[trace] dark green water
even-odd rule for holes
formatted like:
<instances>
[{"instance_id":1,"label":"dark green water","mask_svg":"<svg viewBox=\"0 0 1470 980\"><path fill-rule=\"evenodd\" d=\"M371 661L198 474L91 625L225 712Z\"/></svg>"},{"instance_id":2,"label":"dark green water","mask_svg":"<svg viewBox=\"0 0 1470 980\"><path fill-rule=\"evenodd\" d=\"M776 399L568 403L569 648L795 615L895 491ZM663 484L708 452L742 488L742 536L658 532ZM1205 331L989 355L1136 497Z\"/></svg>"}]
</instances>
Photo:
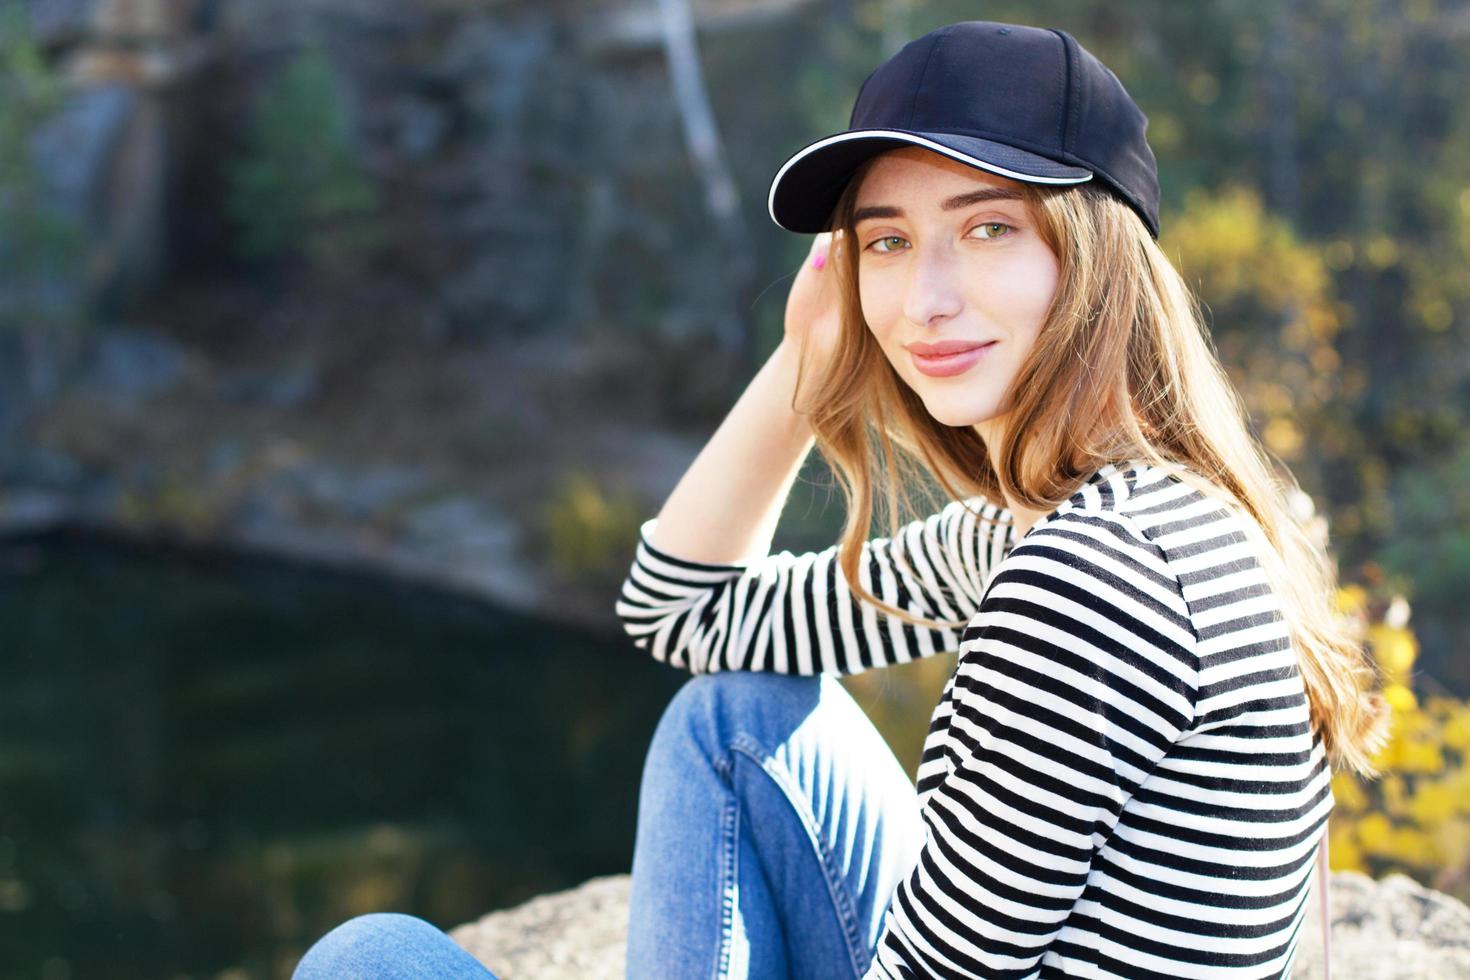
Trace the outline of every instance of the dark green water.
<instances>
[{"instance_id":1,"label":"dark green water","mask_svg":"<svg viewBox=\"0 0 1470 980\"><path fill-rule=\"evenodd\" d=\"M51 536L0 547L0 977L90 978L285 977L311 940L352 913L381 910L410 911L446 928L536 895L630 867L638 775L657 718L686 675L657 664L622 638L583 635L438 592L241 556L146 551L115 542Z\"/></svg>"}]
</instances>

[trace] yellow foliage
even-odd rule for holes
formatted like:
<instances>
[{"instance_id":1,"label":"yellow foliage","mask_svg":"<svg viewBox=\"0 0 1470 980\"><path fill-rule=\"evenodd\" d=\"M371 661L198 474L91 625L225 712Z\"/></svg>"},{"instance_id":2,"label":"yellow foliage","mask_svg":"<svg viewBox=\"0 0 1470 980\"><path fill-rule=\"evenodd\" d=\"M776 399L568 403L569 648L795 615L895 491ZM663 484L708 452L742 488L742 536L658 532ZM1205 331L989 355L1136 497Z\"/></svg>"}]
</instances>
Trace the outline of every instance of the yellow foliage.
<instances>
[{"instance_id":1,"label":"yellow foliage","mask_svg":"<svg viewBox=\"0 0 1470 980\"><path fill-rule=\"evenodd\" d=\"M1398 245L1393 239L1385 235L1381 235L1372 239L1368 244L1366 251L1367 258L1372 265L1381 268L1396 264L1400 257Z\"/></svg>"},{"instance_id":2,"label":"yellow foliage","mask_svg":"<svg viewBox=\"0 0 1470 980\"><path fill-rule=\"evenodd\" d=\"M1351 242L1339 239L1328 243L1324 249L1324 260L1330 268L1336 271L1343 271L1347 269L1353 264L1355 257L1355 250Z\"/></svg>"},{"instance_id":3,"label":"yellow foliage","mask_svg":"<svg viewBox=\"0 0 1470 980\"><path fill-rule=\"evenodd\" d=\"M1400 817L1407 814L1407 799L1405 782L1402 776L1395 772L1390 772L1382 778L1380 785L1383 801L1383 807L1389 817Z\"/></svg>"},{"instance_id":4,"label":"yellow foliage","mask_svg":"<svg viewBox=\"0 0 1470 980\"><path fill-rule=\"evenodd\" d=\"M1310 361L1314 370L1320 374L1326 375L1338 371L1342 364L1341 358L1335 349L1329 346L1319 346L1310 354Z\"/></svg>"},{"instance_id":5,"label":"yellow foliage","mask_svg":"<svg viewBox=\"0 0 1470 980\"><path fill-rule=\"evenodd\" d=\"M1441 695L1428 696L1421 702L1411 687L1411 671L1418 654L1417 640L1405 625L1407 609L1389 607L1385 621L1368 625L1368 642L1385 675L1384 696L1394 710L1390 738L1373 760L1383 771L1378 780L1366 781L1349 772L1334 773L1332 784L1334 805L1329 825L1331 867L1358 870L1377 878L1396 870L1410 875L1427 885L1449 891L1463 900L1470 899L1470 883L1453 872L1470 864L1470 706L1470 702ZM1338 609L1346 615L1360 615L1368 606L1368 594L1360 586L1346 585L1336 595Z\"/></svg>"},{"instance_id":6,"label":"yellow foliage","mask_svg":"<svg viewBox=\"0 0 1470 980\"><path fill-rule=\"evenodd\" d=\"M1400 868L1421 871L1432 869L1443 860L1444 850L1431 835L1414 826L1394 823L1382 814L1369 814L1357 824L1357 841L1363 856L1385 860ZM1336 845L1334 840L1329 847Z\"/></svg>"},{"instance_id":7,"label":"yellow foliage","mask_svg":"<svg viewBox=\"0 0 1470 980\"><path fill-rule=\"evenodd\" d=\"M565 574L586 576L615 575L625 566L631 542L636 542L642 511L635 499L627 492L611 495L605 492L587 472L577 471L565 475L543 508L543 525L547 538L551 563Z\"/></svg>"},{"instance_id":8,"label":"yellow foliage","mask_svg":"<svg viewBox=\"0 0 1470 980\"><path fill-rule=\"evenodd\" d=\"M1444 723L1459 712L1464 711L1470 716L1470 704L1459 700L1441 695L1430 695L1424 701L1424 710L1438 722Z\"/></svg>"},{"instance_id":9,"label":"yellow foliage","mask_svg":"<svg viewBox=\"0 0 1470 980\"><path fill-rule=\"evenodd\" d=\"M1446 777L1446 784L1456 805L1458 815L1470 816L1470 767L1461 767L1450 772ZM1462 825L1470 832L1470 821Z\"/></svg>"},{"instance_id":10,"label":"yellow foliage","mask_svg":"<svg viewBox=\"0 0 1470 980\"><path fill-rule=\"evenodd\" d=\"M1415 305L1415 311L1426 328L1436 332L1442 332L1448 329L1453 323L1453 309L1449 302L1441 297L1429 297Z\"/></svg>"},{"instance_id":11,"label":"yellow foliage","mask_svg":"<svg viewBox=\"0 0 1470 980\"><path fill-rule=\"evenodd\" d=\"M1457 803L1450 780L1424 783L1409 801L1409 813L1420 826L1432 826L1445 822L1455 815L1457 808Z\"/></svg>"},{"instance_id":12,"label":"yellow foliage","mask_svg":"<svg viewBox=\"0 0 1470 980\"><path fill-rule=\"evenodd\" d=\"M1445 715L1441 735L1445 746L1463 754L1470 751L1470 703L1458 705L1458 710Z\"/></svg>"},{"instance_id":13,"label":"yellow foliage","mask_svg":"<svg viewBox=\"0 0 1470 980\"><path fill-rule=\"evenodd\" d=\"M1392 836L1393 824L1384 813L1371 813L1362 818L1357 825L1357 839L1364 852L1371 854L1382 853L1388 846Z\"/></svg>"},{"instance_id":14,"label":"yellow foliage","mask_svg":"<svg viewBox=\"0 0 1470 980\"><path fill-rule=\"evenodd\" d=\"M1442 851L1433 837L1423 831L1411 826L1399 825L1393 829L1388 844L1388 853L1402 864L1416 869L1425 870L1435 868L1443 859Z\"/></svg>"},{"instance_id":15,"label":"yellow foliage","mask_svg":"<svg viewBox=\"0 0 1470 980\"><path fill-rule=\"evenodd\" d=\"M1368 629L1368 637L1375 659L1384 673L1385 683L1405 683L1418 653L1418 642L1408 628L1391 626L1384 623L1375 623Z\"/></svg>"},{"instance_id":16,"label":"yellow foliage","mask_svg":"<svg viewBox=\"0 0 1470 980\"><path fill-rule=\"evenodd\" d=\"M1198 189L1188 194L1185 209L1170 222L1164 248L1210 308L1236 320L1243 317L1281 328L1284 346L1302 351L1333 338L1342 325L1331 301L1331 282L1326 260L1319 250L1300 242L1288 223L1269 214L1255 190L1238 185L1213 193Z\"/></svg>"},{"instance_id":17,"label":"yellow foliage","mask_svg":"<svg viewBox=\"0 0 1470 980\"><path fill-rule=\"evenodd\" d=\"M1417 708L1417 699L1410 688L1400 683L1389 683L1383 690L1384 697L1396 714L1405 713Z\"/></svg>"},{"instance_id":18,"label":"yellow foliage","mask_svg":"<svg viewBox=\"0 0 1470 980\"><path fill-rule=\"evenodd\" d=\"M1270 450L1283 459L1292 459L1296 458L1304 440L1303 434L1294 422L1286 418L1277 417L1266 424L1262 437Z\"/></svg>"},{"instance_id":19,"label":"yellow foliage","mask_svg":"<svg viewBox=\"0 0 1470 980\"><path fill-rule=\"evenodd\" d=\"M1367 794L1359 781L1348 772L1339 772L1332 775L1331 786L1334 802L1333 815L1359 813L1366 809L1369 803Z\"/></svg>"},{"instance_id":20,"label":"yellow foliage","mask_svg":"<svg viewBox=\"0 0 1470 980\"><path fill-rule=\"evenodd\" d=\"M1444 757L1438 744L1420 740L1405 743L1401 748L1398 764L1400 771L1413 774L1435 774L1443 771L1445 767Z\"/></svg>"},{"instance_id":21,"label":"yellow foliage","mask_svg":"<svg viewBox=\"0 0 1470 980\"><path fill-rule=\"evenodd\" d=\"M1463 868L1470 859L1470 822L1463 820L1443 825L1437 836L1444 858L1444 867L1449 868Z\"/></svg>"},{"instance_id":22,"label":"yellow foliage","mask_svg":"<svg viewBox=\"0 0 1470 980\"><path fill-rule=\"evenodd\" d=\"M1367 601L1367 592L1363 587L1355 584L1349 584L1338 589L1336 595L1336 603L1338 611L1346 615L1360 614L1365 609Z\"/></svg>"},{"instance_id":23,"label":"yellow foliage","mask_svg":"<svg viewBox=\"0 0 1470 980\"><path fill-rule=\"evenodd\" d=\"M1367 872L1365 857L1357 839L1357 828L1353 826L1329 825L1329 865L1334 870L1349 870Z\"/></svg>"}]
</instances>

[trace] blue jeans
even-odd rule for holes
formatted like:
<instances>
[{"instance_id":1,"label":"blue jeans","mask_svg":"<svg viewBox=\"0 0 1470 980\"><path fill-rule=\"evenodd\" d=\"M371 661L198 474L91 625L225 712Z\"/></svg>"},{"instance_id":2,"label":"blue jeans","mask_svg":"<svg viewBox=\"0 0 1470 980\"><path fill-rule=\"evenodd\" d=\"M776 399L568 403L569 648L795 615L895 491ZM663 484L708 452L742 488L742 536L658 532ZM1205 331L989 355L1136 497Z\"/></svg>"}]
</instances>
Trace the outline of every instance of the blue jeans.
<instances>
[{"instance_id":1,"label":"blue jeans","mask_svg":"<svg viewBox=\"0 0 1470 980\"><path fill-rule=\"evenodd\" d=\"M644 764L633 861L626 963L627 980L651 978L855 978L867 971L892 893L917 860L924 833L913 784L867 717L835 678L738 671L695 676L678 691L660 719ZM375 914L350 920L318 940L299 964L294 980L352 976L402 980L433 977L486 979L494 977L436 928L409 915Z\"/></svg>"}]
</instances>

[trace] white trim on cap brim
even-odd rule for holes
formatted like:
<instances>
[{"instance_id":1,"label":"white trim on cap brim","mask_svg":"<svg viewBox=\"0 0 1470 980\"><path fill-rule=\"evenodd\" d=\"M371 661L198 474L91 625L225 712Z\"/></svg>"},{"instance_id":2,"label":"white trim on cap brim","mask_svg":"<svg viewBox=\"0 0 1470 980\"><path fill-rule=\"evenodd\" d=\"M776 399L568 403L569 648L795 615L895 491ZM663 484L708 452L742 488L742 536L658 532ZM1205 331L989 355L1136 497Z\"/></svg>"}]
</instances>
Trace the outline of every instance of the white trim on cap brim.
<instances>
[{"instance_id":1,"label":"white trim on cap brim","mask_svg":"<svg viewBox=\"0 0 1470 980\"><path fill-rule=\"evenodd\" d=\"M960 152L921 136L892 130L876 129L839 133L817 141L795 154L783 164L772 180L768 194L768 214L778 226L785 228L776 217L774 210L774 197L781 180L790 168L819 150L834 144L858 138L883 137L897 139L930 149L952 158L998 175L1026 182L1054 184L1078 184L1092 179L1092 172L1081 178L1065 177L1051 177L1020 173Z\"/></svg>"}]
</instances>

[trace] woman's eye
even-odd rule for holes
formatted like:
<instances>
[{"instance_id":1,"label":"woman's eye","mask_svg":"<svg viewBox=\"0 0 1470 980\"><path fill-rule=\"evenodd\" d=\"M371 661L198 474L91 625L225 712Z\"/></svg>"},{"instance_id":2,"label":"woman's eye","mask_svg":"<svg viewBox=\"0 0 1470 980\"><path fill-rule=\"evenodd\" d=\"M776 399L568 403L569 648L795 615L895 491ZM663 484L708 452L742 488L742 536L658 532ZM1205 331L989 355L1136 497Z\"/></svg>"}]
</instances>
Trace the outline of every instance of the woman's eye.
<instances>
[{"instance_id":1,"label":"woman's eye","mask_svg":"<svg viewBox=\"0 0 1470 980\"><path fill-rule=\"evenodd\" d=\"M908 241L901 236L889 235L875 240L867 246L869 250L882 254L890 254L896 251L902 250L902 244ZM974 227L978 229L985 229L986 233L979 237L986 240L992 240L1007 236L1014 231L1013 226L1000 222L988 222ZM890 243L901 243L897 246L891 246Z\"/></svg>"},{"instance_id":2,"label":"woman's eye","mask_svg":"<svg viewBox=\"0 0 1470 980\"><path fill-rule=\"evenodd\" d=\"M885 236L874 241L868 247L881 254L886 254L896 250L894 249L875 247L884 243L895 242L903 242L907 240L897 235L893 236Z\"/></svg>"},{"instance_id":3,"label":"woman's eye","mask_svg":"<svg viewBox=\"0 0 1470 980\"><path fill-rule=\"evenodd\" d=\"M976 226L977 228L990 229L1012 229L1008 224L997 222L990 222ZM1003 237L1008 233L1003 231L997 234L987 234L981 237L990 239Z\"/></svg>"}]
</instances>

